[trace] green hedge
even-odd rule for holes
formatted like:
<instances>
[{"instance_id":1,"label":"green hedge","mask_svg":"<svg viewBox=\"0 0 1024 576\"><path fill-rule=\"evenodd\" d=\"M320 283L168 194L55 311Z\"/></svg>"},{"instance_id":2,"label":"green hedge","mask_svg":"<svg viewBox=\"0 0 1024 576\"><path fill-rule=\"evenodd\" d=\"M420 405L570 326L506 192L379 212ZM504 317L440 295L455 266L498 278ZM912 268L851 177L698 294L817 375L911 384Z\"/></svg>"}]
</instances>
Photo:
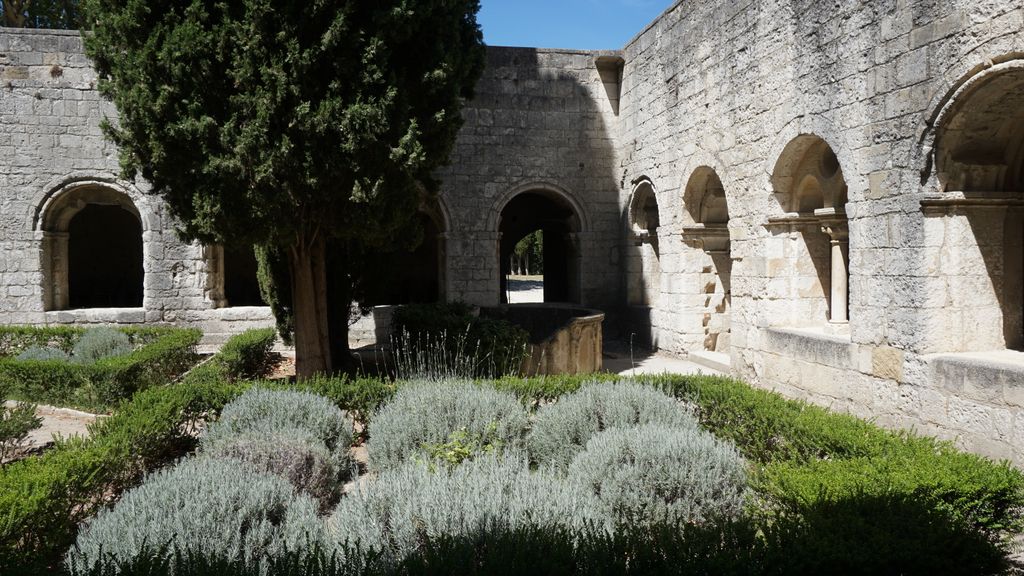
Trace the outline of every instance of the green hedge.
<instances>
[{"instance_id":1,"label":"green hedge","mask_svg":"<svg viewBox=\"0 0 1024 576\"><path fill-rule=\"evenodd\" d=\"M73 438L62 442L40 456L23 459L0 468L0 574L39 573L58 567L64 553L74 540L78 524L125 489L137 483L146 471L174 460L194 448L195 440L190 434L201 421L217 411L238 393L239 389L227 384L195 384L155 387L139 393L112 416L94 423L90 439Z\"/></svg>"},{"instance_id":2,"label":"green hedge","mask_svg":"<svg viewBox=\"0 0 1024 576\"><path fill-rule=\"evenodd\" d=\"M89 439L72 438L61 442L40 456L23 459L0 468L0 574L33 574L61 570L62 557L75 538L79 524L126 489L137 484L146 473L181 457L195 448L197 432L206 420L216 416L225 405L249 387L248 383L230 383L243 374L235 371L266 364L269 348L262 330L235 336L225 344L227 360L220 354L190 372L176 385L151 387L136 394L127 402L122 403L115 414L92 425ZM183 334L198 339L197 332L160 328L135 330L136 337L151 339L151 354L157 355L164 345L172 348L175 341L165 340L168 335ZM351 391L337 397L356 400L358 393ZM52 334L75 331L67 328L50 329ZM336 384L325 384L325 388L350 388ZM21 331L32 335L28 338L41 338L31 331ZM149 375L158 378L158 371Z\"/></svg>"},{"instance_id":3,"label":"green hedge","mask_svg":"<svg viewBox=\"0 0 1024 576\"><path fill-rule=\"evenodd\" d=\"M194 364L197 358L194 348L203 335L199 330L172 328L137 328L124 330L134 343L142 345L127 355L100 359L92 364L76 364L58 360L18 360L11 356L0 358L0 384L11 399L97 411L109 411L137 391L172 381ZM0 339L5 353L14 354L32 345L49 345L69 350L83 330L76 328L52 328L0 327Z\"/></svg>"}]
</instances>

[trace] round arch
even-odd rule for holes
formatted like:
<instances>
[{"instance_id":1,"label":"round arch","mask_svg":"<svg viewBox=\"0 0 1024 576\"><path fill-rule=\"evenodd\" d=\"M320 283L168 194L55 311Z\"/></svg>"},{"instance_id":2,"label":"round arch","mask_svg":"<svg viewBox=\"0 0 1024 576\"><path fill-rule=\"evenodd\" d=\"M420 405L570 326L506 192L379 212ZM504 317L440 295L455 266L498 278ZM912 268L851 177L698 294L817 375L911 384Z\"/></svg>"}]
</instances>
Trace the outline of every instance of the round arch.
<instances>
[{"instance_id":1,"label":"round arch","mask_svg":"<svg viewBox=\"0 0 1024 576\"><path fill-rule=\"evenodd\" d=\"M589 228L588 219L580 204L564 189L548 182L536 182L515 187L498 200L488 219L488 229L497 232L496 255L498 259L500 302L506 302L510 299L508 279L512 272L515 249L520 240L537 231L541 232L541 249L543 261L543 301L581 303L582 258L579 234Z\"/></svg>"},{"instance_id":2,"label":"round arch","mask_svg":"<svg viewBox=\"0 0 1024 576\"><path fill-rule=\"evenodd\" d=\"M49 191L37 207L32 227L42 235L42 254L41 261L44 279L44 310L57 310L76 308L135 308L144 306L144 250L143 235L147 223L127 190L109 182L90 180L76 180Z\"/></svg>"}]
</instances>

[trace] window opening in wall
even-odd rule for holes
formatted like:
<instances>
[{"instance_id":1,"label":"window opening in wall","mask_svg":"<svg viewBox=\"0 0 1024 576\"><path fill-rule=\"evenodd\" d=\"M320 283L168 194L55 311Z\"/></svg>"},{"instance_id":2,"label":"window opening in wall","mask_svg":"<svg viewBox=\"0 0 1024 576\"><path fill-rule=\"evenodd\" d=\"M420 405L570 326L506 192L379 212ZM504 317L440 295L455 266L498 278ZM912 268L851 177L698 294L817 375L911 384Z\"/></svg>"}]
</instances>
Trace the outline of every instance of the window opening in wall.
<instances>
[{"instance_id":1,"label":"window opening in wall","mask_svg":"<svg viewBox=\"0 0 1024 576\"><path fill-rule=\"evenodd\" d=\"M253 246L243 247L224 247L223 254L224 295L226 306L232 307L245 306L266 306L260 291L257 273L258 267Z\"/></svg>"},{"instance_id":2,"label":"window opening in wall","mask_svg":"<svg viewBox=\"0 0 1024 576\"><path fill-rule=\"evenodd\" d=\"M848 320L849 291L848 286L848 224L845 208L848 192L840 164L832 148L820 137L808 134L799 136L787 145L776 165L772 178L777 200L785 212L784 216L769 219L768 227L774 237L768 241L775 243L767 266L773 293L788 301L785 309L790 315L782 323L796 325L831 325L843 331Z\"/></svg>"},{"instance_id":3,"label":"window opening in wall","mask_svg":"<svg viewBox=\"0 0 1024 576\"><path fill-rule=\"evenodd\" d=\"M942 226L930 227L943 235L936 244L957 255L955 259L940 253L933 280L948 290L950 304L946 308L947 316L954 315L972 323L971 329L956 330L963 340L953 341L947 337L942 347L951 351L976 351L1006 348L1024 350L1024 160L1024 64L1018 60L997 65L964 82L960 90L939 113L933 148L939 196L921 201L927 218L942 218ZM988 328L973 328L974 323Z\"/></svg>"},{"instance_id":4,"label":"window opening in wall","mask_svg":"<svg viewBox=\"0 0 1024 576\"><path fill-rule=\"evenodd\" d=\"M143 254L141 225L137 217L119 206L88 204L71 219L68 230L68 283L70 308L92 308L141 307L143 303Z\"/></svg>"},{"instance_id":5,"label":"window opening in wall","mask_svg":"<svg viewBox=\"0 0 1024 576\"><path fill-rule=\"evenodd\" d=\"M684 202L691 225L684 226L683 235L685 243L696 249L686 257L700 260L687 268L699 270L698 293L693 295L693 301L690 308L699 313L703 334L702 348L706 352L728 354L731 340L731 246L728 226L729 218L728 204L723 185L716 172L709 167L700 167L691 175L684 193Z\"/></svg>"},{"instance_id":6,"label":"window opening in wall","mask_svg":"<svg viewBox=\"0 0 1024 576\"><path fill-rule=\"evenodd\" d=\"M636 307L651 307L657 303L661 290L661 253L658 231L660 224L660 215L656 192L651 182L642 178L635 186L630 202L629 215L631 246L627 258L627 304Z\"/></svg>"},{"instance_id":7,"label":"window opening in wall","mask_svg":"<svg viewBox=\"0 0 1024 576\"><path fill-rule=\"evenodd\" d=\"M93 182L75 182L57 192L39 207L39 229L42 233L43 307L47 311L80 308L142 307L144 294L143 233L142 221L134 204L126 194L102 184Z\"/></svg>"},{"instance_id":8,"label":"window opening in wall","mask_svg":"<svg viewBox=\"0 0 1024 576\"><path fill-rule=\"evenodd\" d=\"M500 238L499 254L501 303L532 302L579 302L579 254L576 235L579 230L579 218L570 204L562 198L543 192L525 192L514 197L503 209L499 226Z\"/></svg>"}]
</instances>

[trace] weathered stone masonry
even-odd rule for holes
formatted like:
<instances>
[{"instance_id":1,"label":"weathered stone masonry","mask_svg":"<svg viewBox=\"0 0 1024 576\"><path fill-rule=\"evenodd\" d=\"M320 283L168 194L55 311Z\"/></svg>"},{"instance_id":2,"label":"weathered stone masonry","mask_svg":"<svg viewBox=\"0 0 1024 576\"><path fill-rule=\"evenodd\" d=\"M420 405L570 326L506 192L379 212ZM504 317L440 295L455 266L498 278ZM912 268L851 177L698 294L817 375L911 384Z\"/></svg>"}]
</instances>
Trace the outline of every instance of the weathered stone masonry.
<instances>
[{"instance_id":1,"label":"weathered stone masonry","mask_svg":"<svg viewBox=\"0 0 1024 576\"><path fill-rule=\"evenodd\" d=\"M1024 461L1024 324L1024 6L1010 0L885 0L868 2L686 1L678 2L618 52L490 48L487 70L469 107L438 205L427 209L438 228L439 294L480 304L498 303L502 292L502 254L524 229L544 227L552 297L607 310L623 338L631 334L673 354L728 369L754 383L877 420L947 437L974 451ZM115 111L98 97L77 33L1 31L0 41L0 322L162 321L195 324L220 333L269 320L264 307L225 307L218 249L180 243L164 209L141 182L118 181L116 153L98 131L99 120ZM144 290L142 307L68 309L63 295L70 287L67 244L76 214L91 205L120 206L137 217L142 230Z\"/></svg>"}]
</instances>

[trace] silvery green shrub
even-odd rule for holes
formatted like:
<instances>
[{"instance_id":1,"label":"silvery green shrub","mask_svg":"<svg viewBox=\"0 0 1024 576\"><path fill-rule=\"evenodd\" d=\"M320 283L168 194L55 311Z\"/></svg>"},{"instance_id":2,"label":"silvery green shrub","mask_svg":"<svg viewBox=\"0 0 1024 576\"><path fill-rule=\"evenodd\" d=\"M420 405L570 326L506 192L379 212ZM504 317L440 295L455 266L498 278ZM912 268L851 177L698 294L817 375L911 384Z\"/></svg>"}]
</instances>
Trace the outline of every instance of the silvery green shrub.
<instances>
[{"instance_id":1,"label":"silvery green shrub","mask_svg":"<svg viewBox=\"0 0 1024 576\"><path fill-rule=\"evenodd\" d=\"M129 354L133 351L133 347L126 333L111 327L95 327L85 331L76 342L72 350L72 357L77 363L88 364L106 358Z\"/></svg>"},{"instance_id":2,"label":"silvery green shrub","mask_svg":"<svg viewBox=\"0 0 1024 576\"><path fill-rule=\"evenodd\" d=\"M314 499L318 504L320 513L325 513L334 507L341 495L343 482L350 477L350 469L338 470L335 466L335 456L322 444L307 432L296 429L286 429L267 433L260 433L228 439L209 445L203 452L204 457L214 459L230 458L244 462L255 470L277 475L287 480L297 489Z\"/></svg>"},{"instance_id":3,"label":"silvery green shrub","mask_svg":"<svg viewBox=\"0 0 1024 576\"><path fill-rule=\"evenodd\" d=\"M299 431L313 442L323 446L331 455L332 464L344 480L351 473L352 463L349 450L352 444L353 432L353 421L347 414L326 398L309 392L289 390L272 390L256 387L248 390L225 407L217 421L210 425L201 439L202 448L206 451L213 451L220 443L233 443L236 439L248 437L266 438L283 431L294 437Z\"/></svg>"},{"instance_id":4,"label":"silvery green shrub","mask_svg":"<svg viewBox=\"0 0 1024 576\"><path fill-rule=\"evenodd\" d=\"M740 512L747 492L746 465L735 445L721 440L703 429L671 427L659 423L629 428L610 428L594 436L587 444L586 449L575 457L568 469L567 480L579 489L593 495L594 515L603 518L612 526L628 526L700 522L711 517L734 516Z\"/></svg>"},{"instance_id":5,"label":"silvery green shrub","mask_svg":"<svg viewBox=\"0 0 1024 576\"><path fill-rule=\"evenodd\" d=\"M624 381L591 383L585 385L575 392L539 409L527 440L527 447L532 461L542 466L551 466L564 471L572 460L595 434L609 428L655 423L687 429L699 429L699 424L689 407L682 405L675 399L648 385Z\"/></svg>"},{"instance_id":6,"label":"silvery green shrub","mask_svg":"<svg viewBox=\"0 0 1024 576\"><path fill-rule=\"evenodd\" d=\"M152 555L162 550L172 556L177 551L258 564L286 549L295 550L323 540L324 533L315 502L308 497L297 493L287 481L277 476L260 473L234 460L217 461L206 458L192 458L152 475L141 485L127 492L113 508L104 510L81 528L75 545L66 556L67 566L79 572L92 569L100 562L109 567L142 555Z\"/></svg>"},{"instance_id":7,"label":"silvery green shrub","mask_svg":"<svg viewBox=\"0 0 1024 576\"><path fill-rule=\"evenodd\" d=\"M370 418L368 452L371 465L378 469L393 467L411 458L422 458L443 445L464 438L463 444L479 447L481 452L511 450L521 450L528 421L526 409L514 395L489 387L461 381L415 382L399 388L393 399Z\"/></svg>"},{"instance_id":8,"label":"silvery green shrub","mask_svg":"<svg viewBox=\"0 0 1024 576\"><path fill-rule=\"evenodd\" d=\"M382 553L385 559L397 562L426 542L441 536L472 537L491 531L510 530L534 526L562 526L578 532L594 524L587 512L593 508L583 502L588 496L560 478L543 471L531 472L522 454L501 456L490 454L465 462L459 466L431 468L422 463L410 461L381 473L344 497L328 520L328 537L343 555L347 548L356 546L365 551L372 549Z\"/></svg>"},{"instance_id":9,"label":"silvery green shrub","mask_svg":"<svg viewBox=\"0 0 1024 576\"><path fill-rule=\"evenodd\" d=\"M21 361L33 360L38 361L50 361L55 360L66 361L70 359L69 355L65 352L57 348L47 347L33 346L27 348L17 355L16 360Z\"/></svg>"}]
</instances>

